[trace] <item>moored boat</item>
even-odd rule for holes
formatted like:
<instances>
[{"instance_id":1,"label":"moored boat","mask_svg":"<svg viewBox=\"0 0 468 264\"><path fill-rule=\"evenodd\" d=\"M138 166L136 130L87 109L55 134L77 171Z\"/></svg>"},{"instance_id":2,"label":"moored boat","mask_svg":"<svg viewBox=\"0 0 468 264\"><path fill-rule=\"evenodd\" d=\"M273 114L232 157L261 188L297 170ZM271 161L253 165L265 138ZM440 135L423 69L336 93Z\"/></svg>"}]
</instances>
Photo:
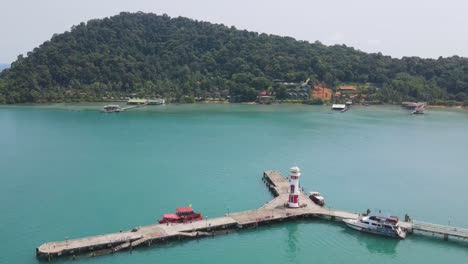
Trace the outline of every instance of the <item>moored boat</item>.
<instances>
[{"instance_id":1,"label":"moored boat","mask_svg":"<svg viewBox=\"0 0 468 264\"><path fill-rule=\"evenodd\" d=\"M410 114L424 114L425 107L421 106L422 107L416 107L415 110Z\"/></svg>"},{"instance_id":2,"label":"moored boat","mask_svg":"<svg viewBox=\"0 0 468 264\"><path fill-rule=\"evenodd\" d=\"M309 198L316 204L320 206L324 206L325 205L325 201L323 196L318 192L310 192Z\"/></svg>"},{"instance_id":3,"label":"moored boat","mask_svg":"<svg viewBox=\"0 0 468 264\"><path fill-rule=\"evenodd\" d=\"M118 105L106 105L106 107L105 105L101 111L106 113L121 112L122 110L120 106Z\"/></svg>"},{"instance_id":4,"label":"moored boat","mask_svg":"<svg viewBox=\"0 0 468 264\"><path fill-rule=\"evenodd\" d=\"M176 208L176 213L163 214L163 219L157 221L161 224L168 223L185 223L195 221L203 220L202 214L194 212L191 206L188 207L186 207Z\"/></svg>"},{"instance_id":5,"label":"moored boat","mask_svg":"<svg viewBox=\"0 0 468 264\"><path fill-rule=\"evenodd\" d=\"M356 230L369 233L391 237L403 239L406 237L406 231L402 229L399 225L399 220L397 217L386 214L378 213L372 213L367 216L357 219L343 219L346 225Z\"/></svg>"},{"instance_id":6,"label":"moored boat","mask_svg":"<svg viewBox=\"0 0 468 264\"><path fill-rule=\"evenodd\" d=\"M344 104L332 104L332 110L342 110L346 109L346 105Z\"/></svg>"}]
</instances>

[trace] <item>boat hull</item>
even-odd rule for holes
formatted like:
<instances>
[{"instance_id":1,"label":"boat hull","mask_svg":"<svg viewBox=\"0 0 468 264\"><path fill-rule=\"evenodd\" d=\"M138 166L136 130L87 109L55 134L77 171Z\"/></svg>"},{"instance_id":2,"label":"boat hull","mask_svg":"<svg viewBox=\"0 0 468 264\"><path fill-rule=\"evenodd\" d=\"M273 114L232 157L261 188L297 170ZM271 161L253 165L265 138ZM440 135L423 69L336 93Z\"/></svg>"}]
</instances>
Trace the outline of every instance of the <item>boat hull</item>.
<instances>
[{"instance_id":1,"label":"boat hull","mask_svg":"<svg viewBox=\"0 0 468 264\"><path fill-rule=\"evenodd\" d=\"M316 204L323 207L325 205L325 201L323 200L321 200L312 195L310 195L309 198Z\"/></svg>"},{"instance_id":2,"label":"boat hull","mask_svg":"<svg viewBox=\"0 0 468 264\"><path fill-rule=\"evenodd\" d=\"M379 230L381 229L371 228L360 223L356 220L352 219L343 219L343 221L347 226L351 228L359 231L383 236L396 238L400 239L404 239L406 237L406 233L402 231L399 232L392 230L394 232L390 232Z\"/></svg>"}]
</instances>

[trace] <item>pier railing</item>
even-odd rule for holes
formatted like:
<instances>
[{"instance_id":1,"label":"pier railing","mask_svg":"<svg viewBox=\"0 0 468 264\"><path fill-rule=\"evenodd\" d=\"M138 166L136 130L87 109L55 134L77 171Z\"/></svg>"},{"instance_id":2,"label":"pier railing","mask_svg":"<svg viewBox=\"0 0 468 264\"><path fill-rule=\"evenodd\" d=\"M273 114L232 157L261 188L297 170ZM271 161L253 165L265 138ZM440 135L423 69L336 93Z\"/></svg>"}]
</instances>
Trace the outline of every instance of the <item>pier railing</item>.
<instances>
[{"instance_id":1,"label":"pier railing","mask_svg":"<svg viewBox=\"0 0 468 264\"><path fill-rule=\"evenodd\" d=\"M468 229L464 228L455 227L446 225L435 224L426 222L419 221L415 221L413 220L412 222L414 230L418 230L423 231L437 233L451 235L468 238Z\"/></svg>"}]
</instances>

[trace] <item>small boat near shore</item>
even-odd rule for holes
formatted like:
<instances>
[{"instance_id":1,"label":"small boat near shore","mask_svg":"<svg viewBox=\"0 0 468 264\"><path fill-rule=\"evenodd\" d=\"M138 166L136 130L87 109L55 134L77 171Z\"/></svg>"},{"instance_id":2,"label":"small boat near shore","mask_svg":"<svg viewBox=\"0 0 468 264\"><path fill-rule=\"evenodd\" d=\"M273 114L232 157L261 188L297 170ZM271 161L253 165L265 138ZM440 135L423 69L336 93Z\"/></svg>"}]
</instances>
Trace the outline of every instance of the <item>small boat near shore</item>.
<instances>
[{"instance_id":1,"label":"small boat near shore","mask_svg":"<svg viewBox=\"0 0 468 264\"><path fill-rule=\"evenodd\" d=\"M341 111L346 109L346 107L347 109L346 104L332 104L332 110L337 110Z\"/></svg>"},{"instance_id":2,"label":"small boat near shore","mask_svg":"<svg viewBox=\"0 0 468 264\"><path fill-rule=\"evenodd\" d=\"M414 108L416 109L410 114L424 114L425 107L423 106L419 107Z\"/></svg>"},{"instance_id":3,"label":"small boat near shore","mask_svg":"<svg viewBox=\"0 0 468 264\"><path fill-rule=\"evenodd\" d=\"M357 219L343 219L343 222L348 226L356 230L369 233L391 237L402 239L406 238L406 231L402 229L399 225L399 221L398 217L392 216L387 214L379 213L372 213L367 216Z\"/></svg>"},{"instance_id":4,"label":"small boat near shore","mask_svg":"<svg viewBox=\"0 0 468 264\"><path fill-rule=\"evenodd\" d=\"M122 110L120 106L118 105L106 105L106 107L105 105L101 111L107 113L122 112Z\"/></svg>"}]
</instances>

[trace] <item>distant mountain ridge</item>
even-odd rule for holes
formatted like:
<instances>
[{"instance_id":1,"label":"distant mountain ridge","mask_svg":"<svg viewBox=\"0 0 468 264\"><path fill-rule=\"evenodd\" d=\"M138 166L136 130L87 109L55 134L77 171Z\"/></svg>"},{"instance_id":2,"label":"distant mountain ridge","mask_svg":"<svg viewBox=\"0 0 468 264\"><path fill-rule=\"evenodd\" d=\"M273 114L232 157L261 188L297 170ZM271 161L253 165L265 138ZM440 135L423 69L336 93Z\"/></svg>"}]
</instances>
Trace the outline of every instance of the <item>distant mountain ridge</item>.
<instances>
[{"instance_id":1,"label":"distant mountain ridge","mask_svg":"<svg viewBox=\"0 0 468 264\"><path fill-rule=\"evenodd\" d=\"M468 59L456 56L436 59L423 59L416 57L393 58L380 54L368 54L343 45L325 46L319 42L311 43L290 38L258 33L181 17L171 18L165 15L139 13L124 13L108 18L91 20L72 27L70 31L55 35L24 57L20 55L10 68L0 74L0 103L45 102L76 100L99 100L102 96L111 97L136 93L140 96L154 96L158 95L178 101L196 97L229 97L235 101L253 101L260 91L268 89L274 94L284 94L284 87L273 80L301 83L309 78L311 82L321 82L330 87L335 87L341 83L371 83L377 92L373 96L379 100L395 102L403 100L463 100L468 92Z\"/></svg>"}]
</instances>

